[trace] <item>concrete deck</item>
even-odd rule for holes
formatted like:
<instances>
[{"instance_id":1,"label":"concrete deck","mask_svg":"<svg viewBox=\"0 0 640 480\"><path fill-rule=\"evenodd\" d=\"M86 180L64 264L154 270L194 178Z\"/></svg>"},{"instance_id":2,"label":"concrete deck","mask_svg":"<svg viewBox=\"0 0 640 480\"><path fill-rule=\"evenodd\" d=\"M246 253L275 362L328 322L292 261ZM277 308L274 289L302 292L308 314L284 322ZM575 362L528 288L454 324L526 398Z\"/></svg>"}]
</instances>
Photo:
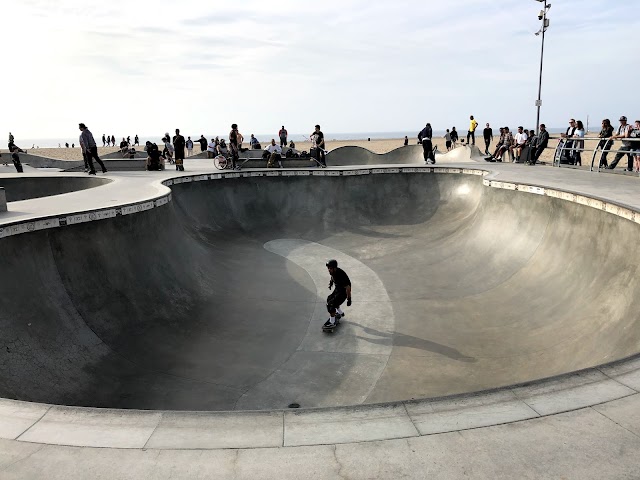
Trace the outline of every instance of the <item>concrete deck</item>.
<instances>
[{"instance_id":1,"label":"concrete deck","mask_svg":"<svg viewBox=\"0 0 640 480\"><path fill-rule=\"evenodd\" d=\"M186 160L187 172L115 173L104 176L113 182L88 190L14 202L0 217L3 274L0 325L6 338L0 358L0 388L15 397L44 403L0 400L0 474L4 478L439 478L640 478L640 368L637 315L637 261L630 252L640 224L638 178L543 167L466 163L434 168L417 164L326 169L256 170L220 174L205 160ZM332 337L318 331L326 288L321 258L337 256L354 281L354 302L341 329ZM160 410L117 410L50 405L56 403L89 404L117 406ZM199 410L266 409L261 411L179 412L193 405ZM317 409L282 410L290 400ZM418 399L490 388L484 392L422 400ZM574 237L599 240L576 246ZM370 197L373 188L385 202Z\"/></svg>"}]
</instances>

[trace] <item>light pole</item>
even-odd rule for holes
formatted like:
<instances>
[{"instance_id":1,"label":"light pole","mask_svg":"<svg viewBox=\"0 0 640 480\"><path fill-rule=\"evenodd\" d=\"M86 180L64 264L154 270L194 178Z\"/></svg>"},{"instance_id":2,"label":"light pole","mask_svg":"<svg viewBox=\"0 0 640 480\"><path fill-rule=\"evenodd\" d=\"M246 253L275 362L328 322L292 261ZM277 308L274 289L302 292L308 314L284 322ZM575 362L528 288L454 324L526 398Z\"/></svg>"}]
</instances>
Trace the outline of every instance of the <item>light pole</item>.
<instances>
[{"instance_id":1,"label":"light pole","mask_svg":"<svg viewBox=\"0 0 640 480\"><path fill-rule=\"evenodd\" d=\"M539 2L544 3L544 8L540 12L538 16L542 23L542 25L538 32L535 33L536 36L542 35L542 41L540 61L538 97L536 104L537 108L536 131L539 135L540 115L540 109L542 104L541 95L542 77L543 65L544 47L545 33L549 25L549 21L547 17L547 13L551 6L546 0L536 0Z\"/></svg>"}]
</instances>

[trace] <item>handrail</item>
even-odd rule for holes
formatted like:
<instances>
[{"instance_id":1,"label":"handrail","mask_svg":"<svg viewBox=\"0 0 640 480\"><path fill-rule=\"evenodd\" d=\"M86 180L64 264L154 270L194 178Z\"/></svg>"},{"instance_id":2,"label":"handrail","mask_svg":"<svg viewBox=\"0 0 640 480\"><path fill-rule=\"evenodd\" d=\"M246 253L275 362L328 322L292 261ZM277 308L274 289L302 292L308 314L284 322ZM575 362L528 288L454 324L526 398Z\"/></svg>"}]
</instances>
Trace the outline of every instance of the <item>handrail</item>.
<instances>
[{"instance_id":1,"label":"handrail","mask_svg":"<svg viewBox=\"0 0 640 480\"><path fill-rule=\"evenodd\" d=\"M621 153L630 157L636 155L624 145L617 149L611 148L615 141L635 142L640 142L640 138L630 137L620 138L584 137L561 137L553 136L549 140L560 140L555 150L552 165L560 168L562 159L567 151L580 152L593 151L590 167L590 171L594 171L595 160L598 152L600 152L600 160L596 171L600 173L602 161L603 155L608 155L611 151L617 154ZM598 141L598 145L594 148L576 147L575 144L580 141Z\"/></svg>"}]
</instances>

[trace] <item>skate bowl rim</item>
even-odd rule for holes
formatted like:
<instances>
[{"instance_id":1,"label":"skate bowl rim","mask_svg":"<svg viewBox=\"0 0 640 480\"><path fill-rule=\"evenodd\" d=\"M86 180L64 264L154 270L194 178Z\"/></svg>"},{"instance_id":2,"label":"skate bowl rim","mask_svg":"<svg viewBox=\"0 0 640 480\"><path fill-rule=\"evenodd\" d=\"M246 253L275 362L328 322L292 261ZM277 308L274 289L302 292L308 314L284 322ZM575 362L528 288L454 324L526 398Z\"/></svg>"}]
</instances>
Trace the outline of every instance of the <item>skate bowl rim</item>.
<instances>
[{"instance_id":1,"label":"skate bowl rim","mask_svg":"<svg viewBox=\"0 0 640 480\"><path fill-rule=\"evenodd\" d=\"M209 411L130 410L64 406L0 398L0 438L40 444L107 448L158 449L223 449L268 448L336 444L408 438L517 422L576 410L624 398L639 393L625 379L640 372L640 353L622 360L543 379L465 394L381 403L348 406L250 411ZM180 174L151 182L167 187L164 192L136 203L107 207L125 209L130 215L164 205L172 200L170 186L187 182L262 176L396 174L424 172L430 174L466 174L482 176L485 188L502 188L518 194L539 194L580 204L585 208L596 208L636 223L640 223L640 208L596 196L537 183L496 181L498 172L490 168L476 168L428 166L397 167L392 165L373 168L340 168L320 172L309 169L294 169L276 172L260 169L245 172ZM31 232L34 224L48 219L41 217L11 224L13 228L7 231L8 224L0 224L0 237ZM112 218L99 214L108 209L82 212L86 222ZM62 228L60 223L47 225L41 228Z\"/></svg>"}]
</instances>

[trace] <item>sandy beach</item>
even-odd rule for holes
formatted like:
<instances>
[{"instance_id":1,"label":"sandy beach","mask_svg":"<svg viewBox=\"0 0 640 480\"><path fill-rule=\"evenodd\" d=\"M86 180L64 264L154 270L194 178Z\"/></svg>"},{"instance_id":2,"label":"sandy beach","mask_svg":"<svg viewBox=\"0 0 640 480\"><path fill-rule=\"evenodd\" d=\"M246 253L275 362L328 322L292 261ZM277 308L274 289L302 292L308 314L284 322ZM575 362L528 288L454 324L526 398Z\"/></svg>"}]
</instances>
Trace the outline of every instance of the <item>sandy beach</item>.
<instances>
[{"instance_id":1,"label":"sandy beach","mask_svg":"<svg viewBox=\"0 0 640 480\"><path fill-rule=\"evenodd\" d=\"M382 154L403 146L405 141L402 137L397 139L372 139L371 141L363 140L338 140L327 141L326 145L329 151L344 146L357 146L365 148L375 153ZM27 153L54 159L75 161L82 160L81 151L79 147L74 148L45 148L29 149ZM543 162L551 162L557 141L552 139L549 143L549 147L543 154L539 160ZM98 147L98 155L104 155L118 151L119 147ZM434 137L434 144L437 145L440 151L445 151L445 141L443 137ZM308 151L311 145L310 142L296 142L296 148L301 151L304 150ZM588 150L595 148L598 142L597 140L585 140L585 148ZM591 160L591 152L588 151L583 154L583 165L586 165ZM477 138L476 143L483 152L484 149L484 140L481 138ZM489 151L493 152L497 140L495 136ZM410 145L416 144L417 138L409 138ZM4 161L4 155L8 154L8 150L4 149L1 151ZM199 153L200 150L197 144L194 149L194 153ZM6 158L9 163L11 158ZM144 148L141 145L139 149Z\"/></svg>"}]
</instances>

